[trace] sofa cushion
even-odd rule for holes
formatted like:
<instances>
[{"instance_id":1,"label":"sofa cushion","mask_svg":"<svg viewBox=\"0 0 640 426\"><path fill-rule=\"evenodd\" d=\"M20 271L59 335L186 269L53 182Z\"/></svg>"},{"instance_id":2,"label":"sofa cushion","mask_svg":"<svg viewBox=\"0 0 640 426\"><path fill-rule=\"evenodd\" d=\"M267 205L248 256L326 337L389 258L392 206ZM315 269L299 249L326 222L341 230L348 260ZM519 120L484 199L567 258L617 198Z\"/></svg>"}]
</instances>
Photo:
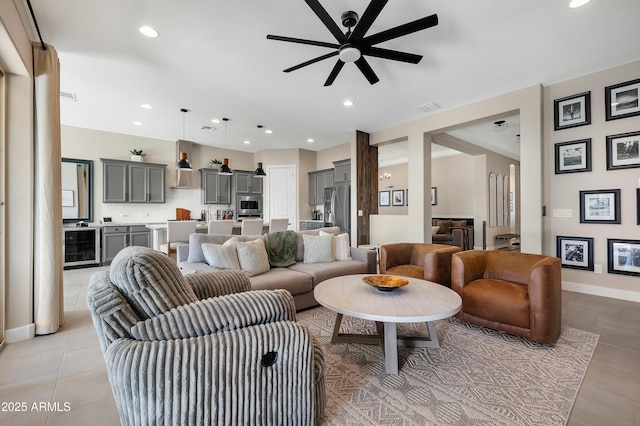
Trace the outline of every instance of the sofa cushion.
<instances>
[{"instance_id":1,"label":"sofa cushion","mask_svg":"<svg viewBox=\"0 0 640 426\"><path fill-rule=\"evenodd\" d=\"M250 277L251 286L252 290L262 290L285 289L289 291L294 296L312 291L313 287L313 281L310 275L300 272L292 270L293 266L289 268L272 268L268 271L262 274Z\"/></svg>"},{"instance_id":2,"label":"sofa cushion","mask_svg":"<svg viewBox=\"0 0 640 426\"><path fill-rule=\"evenodd\" d=\"M333 262L335 259L333 248L333 240L334 236L329 234L323 235L303 235L304 249L304 263L326 263Z\"/></svg>"},{"instance_id":3,"label":"sofa cushion","mask_svg":"<svg viewBox=\"0 0 640 426\"><path fill-rule=\"evenodd\" d=\"M170 257L159 251L144 247L129 246L123 249L115 256L110 266L110 280L120 291L137 313L144 318L150 318L163 313L173 308L196 301L197 297L193 291L186 283L178 267Z\"/></svg>"},{"instance_id":4,"label":"sofa cushion","mask_svg":"<svg viewBox=\"0 0 640 426\"><path fill-rule=\"evenodd\" d=\"M206 261L210 266L221 269L227 269L240 270L241 268L238 258L237 251L237 238L230 238L222 245L207 243L202 244L202 250Z\"/></svg>"},{"instance_id":5,"label":"sofa cushion","mask_svg":"<svg viewBox=\"0 0 640 426\"><path fill-rule=\"evenodd\" d=\"M431 229L432 236L435 235L436 235L440 228L439 226L432 226L432 231Z\"/></svg>"},{"instance_id":6,"label":"sofa cushion","mask_svg":"<svg viewBox=\"0 0 640 426\"><path fill-rule=\"evenodd\" d=\"M398 265L387 269L385 273L391 275L398 275L407 277L411 277L420 279L424 279L424 266L407 264L405 265Z\"/></svg>"},{"instance_id":7,"label":"sofa cushion","mask_svg":"<svg viewBox=\"0 0 640 426\"><path fill-rule=\"evenodd\" d=\"M466 220L457 220L452 221L452 227L467 227L468 225Z\"/></svg>"},{"instance_id":8,"label":"sofa cushion","mask_svg":"<svg viewBox=\"0 0 640 426\"><path fill-rule=\"evenodd\" d=\"M307 274L312 277L314 286L325 280L336 277L345 275L362 274L369 273L368 266L366 263L349 259L348 261L336 261L330 264L322 263L297 263L289 267L289 269Z\"/></svg>"},{"instance_id":9,"label":"sofa cushion","mask_svg":"<svg viewBox=\"0 0 640 426\"><path fill-rule=\"evenodd\" d=\"M239 241L237 244L237 250L239 262L241 267L250 277L256 275L266 272L270 269L269 261L264 242L265 241L261 238L254 240L245 242Z\"/></svg>"},{"instance_id":10,"label":"sofa cushion","mask_svg":"<svg viewBox=\"0 0 640 426\"><path fill-rule=\"evenodd\" d=\"M206 261L201 247L203 243L222 244L231 238L235 238L239 241L250 241L262 238L264 237L261 235L230 235L214 234L194 233L189 236L189 252L187 261L192 263L199 262L205 263Z\"/></svg>"},{"instance_id":11,"label":"sofa cushion","mask_svg":"<svg viewBox=\"0 0 640 426\"><path fill-rule=\"evenodd\" d=\"M436 226L439 226L438 234L450 234L451 232L452 221L450 220L437 220L436 222Z\"/></svg>"},{"instance_id":12,"label":"sofa cushion","mask_svg":"<svg viewBox=\"0 0 640 426\"><path fill-rule=\"evenodd\" d=\"M347 233L343 233L333 237L333 248L336 262L337 261L351 260L350 249L351 249L349 236ZM319 235L333 235L322 231L320 231Z\"/></svg>"},{"instance_id":13,"label":"sofa cushion","mask_svg":"<svg viewBox=\"0 0 640 426\"><path fill-rule=\"evenodd\" d=\"M297 247L296 254L296 262L302 262L304 259L304 246L303 235L319 235L320 232L328 233L333 235L337 235L341 232L339 227L326 227L322 228L313 230L297 231L296 234Z\"/></svg>"},{"instance_id":14,"label":"sofa cushion","mask_svg":"<svg viewBox=\"0 0 640 426\"><path fill-rule=\"evenodd\" d=\"M478 279L464 286L462 301L462 311L473 316L504 324L510 324L527 329L530 328L528 285L496 279Z\"/></svg>"}]
</instances>

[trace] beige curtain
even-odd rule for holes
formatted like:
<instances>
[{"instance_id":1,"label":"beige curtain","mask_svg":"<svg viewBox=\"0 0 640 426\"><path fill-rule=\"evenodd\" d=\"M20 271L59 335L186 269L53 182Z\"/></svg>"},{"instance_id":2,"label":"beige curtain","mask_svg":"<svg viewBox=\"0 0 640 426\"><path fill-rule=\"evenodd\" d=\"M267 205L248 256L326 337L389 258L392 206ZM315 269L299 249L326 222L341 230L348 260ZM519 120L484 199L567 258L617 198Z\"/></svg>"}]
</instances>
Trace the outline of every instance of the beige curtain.
<instances>
[{"instance_id":1,"label":"beige curtain","mask_svg":"<svg viewBox=\"0 0 640 426\"><path fill-rule=\"evenodd\" d=\"M34 320L37 334L48 334L56 332L64 320L64 307L62 265L62 212L61 189L61 148L60 125L60 67L57 52L52 46L47 45L47 50L43 49L40 43L33 43L34 74L34 103L35 199L34 250Z\"/></svg>"}]
</instances>

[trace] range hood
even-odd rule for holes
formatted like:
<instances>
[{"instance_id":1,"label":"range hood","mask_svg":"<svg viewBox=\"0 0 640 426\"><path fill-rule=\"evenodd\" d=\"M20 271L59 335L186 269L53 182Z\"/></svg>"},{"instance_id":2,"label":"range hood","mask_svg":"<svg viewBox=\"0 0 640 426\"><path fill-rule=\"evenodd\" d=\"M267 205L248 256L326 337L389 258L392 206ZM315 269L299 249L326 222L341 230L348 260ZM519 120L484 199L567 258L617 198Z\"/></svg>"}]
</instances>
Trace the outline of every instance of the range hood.
<instances>
[{"instance_id":1,"label":"range hood","mask_svg":"<svg viewBox=\"0 0 640 426\"><path fill-rule=\"evenodd\" d=\"M169 189L200 189L192 184L192 176L195 171L187 171L178 169L176 175L176 185ZM181 153L186 153L187 159L192 160L192 147L194 143L190 141L184 140L177 140L176 145L176 154L174 158L176 162L180 159Z\"/></svg>"}]
</instances>

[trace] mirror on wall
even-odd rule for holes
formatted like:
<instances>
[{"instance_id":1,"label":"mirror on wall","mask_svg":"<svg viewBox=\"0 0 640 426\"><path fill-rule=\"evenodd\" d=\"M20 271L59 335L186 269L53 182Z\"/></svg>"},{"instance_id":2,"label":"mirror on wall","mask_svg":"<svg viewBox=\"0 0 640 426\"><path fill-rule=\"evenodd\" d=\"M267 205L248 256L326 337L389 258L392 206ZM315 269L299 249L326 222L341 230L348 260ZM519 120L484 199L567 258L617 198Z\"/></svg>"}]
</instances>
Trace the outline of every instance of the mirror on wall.
<instances>
[{"instance_id":1,"label":"mirror on wall","mask_svg":"<svg viewBox=\"0 0 640 426\"><path fill-rule=\"evenodd\" d=\"M62 170L61 174L62 190L62 215L64 223L70 223L82 221L89 222L93 221L93 161L68 158L62 158Z\"/></svg>"}]
</instances>

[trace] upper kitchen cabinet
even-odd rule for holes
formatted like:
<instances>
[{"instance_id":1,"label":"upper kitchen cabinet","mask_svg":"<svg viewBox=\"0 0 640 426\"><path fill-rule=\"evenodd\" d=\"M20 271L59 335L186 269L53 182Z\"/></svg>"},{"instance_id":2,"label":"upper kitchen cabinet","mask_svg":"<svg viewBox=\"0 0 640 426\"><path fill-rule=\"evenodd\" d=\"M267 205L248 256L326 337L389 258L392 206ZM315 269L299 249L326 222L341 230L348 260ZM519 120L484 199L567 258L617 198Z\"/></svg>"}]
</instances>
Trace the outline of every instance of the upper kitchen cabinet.
<instances>
[{"instance_id":1,"label":"upper kitchen cabinet","mask_svg":"<svg viewBox=\"0 0 640 426\"><path fill-rule=\"evenodd\" d=\"M333 162L334 166L334 183L350 182L351 178L351 160L349 159L342 160Z\"/></svg>"},{"instance_id":2,"label":"upper kitchen cabinet","mask_svg":"<svg viewBox=\"0 0 640 426\"><path fill-rule=\"evenodd\" d=\"M309 172L309 204L311 205L324 204L324 189L327 188L332 187L334 182L334 169L327 169L311 172Z\"/></svg>"},{"instance_id":3,"label":"upper kitchen cabinet","mask_svg":"<svg viewBox=\"0 0 640 426\"><path fill-rule=\"evenodd\" d=\"M160 164L132 162L128 161L105 159L101 159L103 166L103 202L108 203L165 203L165 171L166 165Z\"/></svg>"},{"instance_id":4,"label":"upper kitchen cabinet","mask_svg":"<svg viewBox=\"0 0 640 426\"><path fill-rule=\"evenodd\" d=\"M227 175L219 175L217 169L200 169L201 177L202 199L203 204L230 204L231 196L231 176Z\"/></svg>"},{"instance_id":5,"label":"upper kitchen cabinet","mask_svg":"<svg viewBox=\"0 0 640 426\"><path fill-rule=\"evenodd\" d=\"M254 171L246 171L234 170L233 175L235 179L235 190L236 194L262 194L263 190L262 186L263 182L263 178L256 177Z\"/></svg>"}]
</instances>

